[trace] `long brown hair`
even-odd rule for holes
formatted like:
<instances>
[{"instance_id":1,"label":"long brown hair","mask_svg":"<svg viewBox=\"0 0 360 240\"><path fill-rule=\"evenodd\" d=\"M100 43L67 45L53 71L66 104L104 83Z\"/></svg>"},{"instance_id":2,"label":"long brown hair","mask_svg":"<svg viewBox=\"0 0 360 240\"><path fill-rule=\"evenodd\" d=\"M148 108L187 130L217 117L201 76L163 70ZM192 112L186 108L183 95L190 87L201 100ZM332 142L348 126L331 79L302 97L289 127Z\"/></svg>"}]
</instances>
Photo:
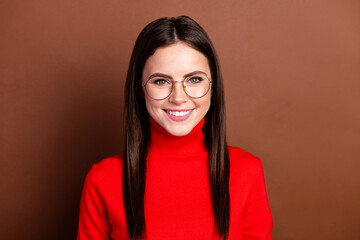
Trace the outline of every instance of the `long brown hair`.
<instances>
[{"instance_id":1,"label":"long brown hair","mask_svg":"<svg viewBox=\"0 0 360 240\"><path fill-rule=\"evenodd\" d=\"M226 240L229 229L230 202L229 191L229 159L226 138L225 103L223 81L217 56L211 40L201 26L189 17L181 16L176 18L161 18L150 23L142 30L137 39L132 53L125 86L125 118L126 122L125 157L123 175L123 195L128 232L132 240L141 237L145 228L144 207L144 201L147 151L150 135L148 114L140 85L143 69L146 61L158 48L170 45L180 41L184 42L205 55L208 60L213 82L212 87L211 106L205 117L205 123L203 129L205 141L209 154L209 164L210 188L214 218L218 234Z\"/></svg>"}]
</instances>

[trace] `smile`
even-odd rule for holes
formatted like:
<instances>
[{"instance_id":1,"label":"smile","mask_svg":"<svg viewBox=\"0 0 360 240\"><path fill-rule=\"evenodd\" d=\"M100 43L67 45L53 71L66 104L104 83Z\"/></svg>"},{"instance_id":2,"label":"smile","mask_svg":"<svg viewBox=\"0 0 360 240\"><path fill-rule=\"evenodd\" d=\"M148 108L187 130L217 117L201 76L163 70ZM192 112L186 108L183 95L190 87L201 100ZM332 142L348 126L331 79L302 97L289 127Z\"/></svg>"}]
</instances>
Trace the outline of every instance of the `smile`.
<instances>
[{"instance_id":1,"label":"smile","mask_svg":"<svg viewBox=\"0 0 360 240\"><path fill-rule=\"evenodd\" d=\"M180 121L184 121L188 119L192 114L192 113L195 109L177 110L170 110L164 109L164 110L167 115L171 120L179 122Z\"/></svg>"},{"instance_id":2,"label":"smile","mask_svg":"<svg viewBox=\"0 0 360 240\"><path fill-rule=\"evenodd\" d=\"M167 113L173 116L185 116L189 114L192 110L182 111L177 111L165 110Z\"/></svg>"}]
</instances>

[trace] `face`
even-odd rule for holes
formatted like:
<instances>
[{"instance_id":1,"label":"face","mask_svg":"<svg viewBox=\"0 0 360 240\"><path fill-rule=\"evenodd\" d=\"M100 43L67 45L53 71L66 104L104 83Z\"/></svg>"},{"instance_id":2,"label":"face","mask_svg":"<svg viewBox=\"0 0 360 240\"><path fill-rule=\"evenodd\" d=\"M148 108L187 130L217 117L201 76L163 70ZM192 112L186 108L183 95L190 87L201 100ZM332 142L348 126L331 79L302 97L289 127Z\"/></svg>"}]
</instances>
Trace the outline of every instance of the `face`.
<instances>
[{"instance_id":1,"label":"face","mask_svg":"<svg viewBox=\"0 0 360 240\"><path fill-rule=\"evenodd\" d=\"M165 76L173 82L173 90L170 96L162 100L155 100L150 98L143 87L147 111L154 120L168 132L175 136L183 136L187 134L196 126L209 110L211 99L211 88L206 95L200 98L190 98L185 92L180 81L184 80L186 76L200 72L204 73L211 80L211 74L207 58L200 52L194 49L182 42L179 42L168 46L157 49L154 54L147 59L143 70L142 83L145 84L147 80L153 76Z\"/></svg>"}]
</instances>

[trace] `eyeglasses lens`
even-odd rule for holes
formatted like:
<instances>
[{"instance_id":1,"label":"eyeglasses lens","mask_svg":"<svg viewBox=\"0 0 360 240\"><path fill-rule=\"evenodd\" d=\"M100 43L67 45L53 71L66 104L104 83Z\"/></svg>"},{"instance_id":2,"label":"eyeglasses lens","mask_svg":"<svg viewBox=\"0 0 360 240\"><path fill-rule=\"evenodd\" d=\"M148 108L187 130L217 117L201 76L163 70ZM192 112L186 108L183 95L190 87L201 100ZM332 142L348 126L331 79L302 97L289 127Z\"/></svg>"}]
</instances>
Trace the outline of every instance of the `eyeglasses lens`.
<instances>
[{"instance_id":1,"label":"eyeglasses lens","mask_svg":"<svg viewBox=\"0 0 360 240\"><path fill-rule=\"evenodd\" d=\"M189 97L196 98L200 98L204 96L209 91L211 82L205 75L194 75L196 76L191 76L183 80L183 84L184 90ZM159 100L167 98L171 94L173 87L173 83L170 79L166 79L158 77L150 78L145 85L146 91L151 98Z\"/></svg>"}]
</instances>

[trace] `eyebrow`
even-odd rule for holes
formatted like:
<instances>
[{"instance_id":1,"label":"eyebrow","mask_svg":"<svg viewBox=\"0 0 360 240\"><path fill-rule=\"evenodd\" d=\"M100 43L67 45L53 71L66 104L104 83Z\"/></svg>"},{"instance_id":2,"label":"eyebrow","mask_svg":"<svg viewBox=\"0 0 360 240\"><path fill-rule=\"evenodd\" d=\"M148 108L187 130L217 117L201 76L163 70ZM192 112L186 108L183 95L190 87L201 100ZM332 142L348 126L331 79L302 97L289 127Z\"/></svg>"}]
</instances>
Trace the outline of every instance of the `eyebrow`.
<instances>
[{"instance_id":1,"label":"eyebrow","mask_svg":"<svg viewBox=\"0 0 360 240\"><path fill-rule=\"evenodd\" d=\"M195 71L194 71L190 73L189 73L184 76L185 78L193 75L199 74L206 75L204 76L208 77L206 73L202 71L197 70Z\"/></svg>"},{"instance_id":2,"label":"eyebrow","mask_svg":"<svg viewBox=\"0 0 360 240\"><path fill-rule=\"evenodd\" d=\"M162 73L155 73L151 75L150 75L148 79L150 79L156 77L160 77L168 79L174 79L170 76ZM206 73L202 71L197 70L192 72L191 72L185 75L184 74L184 78L198 74L201 74L206 76L207 77L208 77Z\"/></svg>"},{"instance_id":3,"label":"eyebrow","mask_svg":"<svg viewBox=\"0 0 360 240\"><path fill-rule=\"evenodd\" d=\"M150 75L148 79L150 79L156 77L160 77L170 79L172 79L172 77L168 75L160 73L155 73L151 75Z\"/></svg>"}]
</instances>

